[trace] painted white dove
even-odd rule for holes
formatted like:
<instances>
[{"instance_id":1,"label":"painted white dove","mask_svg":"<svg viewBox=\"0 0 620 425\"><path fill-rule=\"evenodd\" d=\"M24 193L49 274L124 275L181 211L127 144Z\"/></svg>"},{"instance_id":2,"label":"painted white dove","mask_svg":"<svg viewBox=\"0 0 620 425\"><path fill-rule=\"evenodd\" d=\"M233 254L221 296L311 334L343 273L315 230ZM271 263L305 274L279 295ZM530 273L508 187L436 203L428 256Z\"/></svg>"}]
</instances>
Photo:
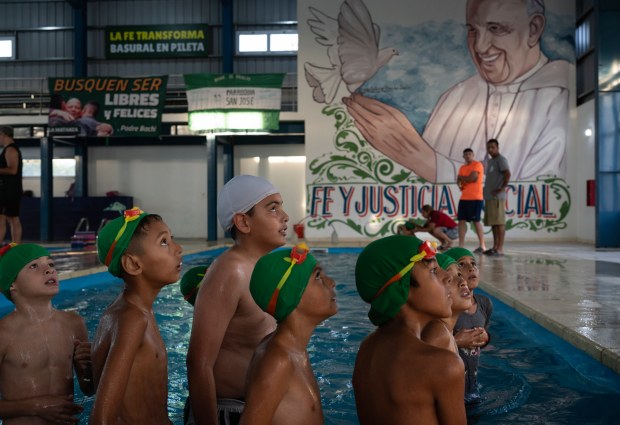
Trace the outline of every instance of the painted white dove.
<instances>
[{"instance_id":1,"label":"painted white dove","mask_svg":"<svg viewBox=\"0 0 620 425\"><path fill-rule=\"evenodd\" d=\"M337 20L314 8L308 8L315 18L307 21L310 28L316 36L315 40L320 44L327 47L327 53L330 63L330 67L322 67L306 62L304 65L306 80L313 89L313 97L315 101L322 103L331 103L334 99L342 80L351 94L367 81L399 51L393 48L384 48L379 51L380 30L379 26L373 22L369 12L362 0L346 0L342 3Z\"/></svg>"}]
</instances>

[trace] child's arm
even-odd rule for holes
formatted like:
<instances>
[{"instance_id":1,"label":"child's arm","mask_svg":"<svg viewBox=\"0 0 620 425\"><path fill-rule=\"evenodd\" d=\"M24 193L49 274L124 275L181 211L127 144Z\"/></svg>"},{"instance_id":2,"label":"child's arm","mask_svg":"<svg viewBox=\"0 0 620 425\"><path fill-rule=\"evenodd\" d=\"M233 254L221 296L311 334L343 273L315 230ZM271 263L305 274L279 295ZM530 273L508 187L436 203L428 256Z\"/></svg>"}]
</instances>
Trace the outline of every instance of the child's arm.
<instances>
[{"instance_id":1,"label":"child's arm","mask_svg":"<svg viewBox=\"0 0 620 425\"><path fill-rule=\"evenodd\" d=\"M421 226L416 226L415 232L427 232L429 233L433 231L435 227L435 223L434 223L429 219Z\"/></svg>"},{"instance_id":2,"label":"child's arm","mask_svg":"<svg viewBox=\"0 0 620 425\"><path fill-rule=\"evenodd\" d=\"M82 407L73 403L73 396L42 396L19 400L14 400L10 401L4 400L0 400L0 419L32 417L38 417L50 423L78 423L79 419L75 416L83 411Z\"/></svg>"},{"instance_id":3,"label":"child's arm","mask_svg":"<svg viewBox=\"0 0 620 425\"><path fill-rule=\"evenodd\" d=\"M436 400L436 410L438 422L443 425L466 425L466 413L464 403L464 389L465 383L463 362L457 357L451 357L443 356L437 365L437 375L438 379L434 383L435 387L434 391Z\"/></svg>"},{"instance_id":4,"label":"child's arm","mask_svg":"<svg viewBox=\"0 0 620 425\"><path fill-rule=\"evenodd\" d=\"M92 370L91 351L91 344L88 340L88 333L83 319L79 316L75 315L74 325L75 327L74 333L75 337L74 344L73 366L77 377L80 388L83 394L89 396L95 393Z\"/></svg>"},{"instance_id":5,"label":"child's arm","mask_svg":"<svg viewBox=\"0 0 620 425\"><path fill-rule=\"evenodd\" d=\"M192 328L187 357L187 368L189 392L194 419L196 423L207 424L217 424L217 412L215 380L213 371L227 328L234 315L239 303L241 292L239 281L244 279L238 272L228 270L223 271L216 266L212 266L209 271L209 275L199 289L195 303Z\"/></svg>"},{"instance_id":6,"label":"child's arm","mask_svg":"<svg viewBox=\"0 0 620 425\"><path fill-rule=\"evenodd\" d=\"M246 396L246 404L239 425L270 425L273 421L273 417L289 386L289 382L293 374L293 366L290 361L287 353L283 350L278 348L274 348L267 352L260 363L254 368L250 369L248 376L248 386Z\"/></svg>"},{"instance_id":7,"label":"child's arm","mask_svg":"<svg viewBox=\"0 0 620 425\"><path fill-rule=\"evenodd\" d=\"M476 328L463 329L459 330L454 336L458 347L472 349L477 347L481 348L489 343L489 336L485 329L481 327L474 327Z\"/></svg>"},{"instance_id":8,"label":"child's arm","mask_svg":"<svg viewBox=\"0 0 620 425\"><path fill-rule=\"evenodd\" d=\"M109 351L99 380L95 402L92 410L90 425L113 424L117 423L120 410L124 400L125 392L129 379L132 366L138 350L142 343L148 324L148 317L136 308L129 308L121 313L114 329L111 330L112 334Z\"/></svg>"}]
</instances>

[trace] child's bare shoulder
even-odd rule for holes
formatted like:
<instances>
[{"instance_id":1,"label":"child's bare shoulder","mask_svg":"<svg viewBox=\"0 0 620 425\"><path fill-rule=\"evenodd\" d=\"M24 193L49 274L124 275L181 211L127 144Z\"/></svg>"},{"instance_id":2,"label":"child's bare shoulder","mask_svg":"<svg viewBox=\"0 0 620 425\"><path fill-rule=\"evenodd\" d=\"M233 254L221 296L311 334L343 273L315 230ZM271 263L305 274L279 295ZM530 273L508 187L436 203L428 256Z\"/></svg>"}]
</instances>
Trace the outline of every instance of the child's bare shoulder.
<instances>
[{"instance_id":1,"label":"child's bare shoulder","mask_svg":"<svg viewBox=\"0 0 620 425\"><path fill-rule=\"evenodd\" d=\"M245 288L250 279L255 263L251 258L238 249L230 249L218 257L211 265L207 271L204 285L211 288L216 292L220 292L222 287L226 287L226 293L230 295L230 291L236 288L241 289Z\"/></svg>"},{"instance_id":2,"label":"child's bare shoulder","mask_svg":"<svg viewBox=\"0 0 620 425\"><path fill-rule=\"evenodd\" d=\"M122 299L116 301L105 311L100 320L100 326L108 332L116 333L119 332L125 332L129 330L133 332L144 332L148 324L150 318L148 312L132 303Z\"/></svg>"},{"instance_id":3,"label":"child's bare shoulder","mask_svg":"<svg viewBox=\"0 0 620 425\"><path fill-rule=\"evenodd\" d=\"M22 327L18 325L14 312L13 312L0 319L0 352L4 353L6 349L12 340L11 335L18 331L21 332L23 331Z\"/></svg>"},{"instance_id":4,"label":"child's bare shoulder","mask_svg":"<svg viewBox=\"0 0 620 425\"><path fill-rule=\"evenodd\" d=\"M291 358L291 350L272 338L271 340L260 344L256 351L253 363L259 363L261 371L267 371L274 379L278 378L279 380L286 379L292 374L294 367L294 363Z\"/></svg>"},{"instance_id":5,"label":"child's bare shoulder","mask_svg":"<svg viewBox=\"0 0 620 425\"><path fill-rule=\"evenodd\" d=\"M56 310L54 316L56 320L60 321L64 324L72 326L76 326L84 323L84 320L77 312L73 311Z\"/></svg>"},{"instance_id":6,"label":"child's bare shoulder","mask_svg":"<svg viewBox=\"0 0 620 425\"><path fill-rule=\"evenodd\" d=\"M450 333L444 324L439 319L435 319L430 322L423 330L421 336L423 341L436 347L442 348L448 350L452 347L453 341Z\"/></svg>"},{"instance_id":7,"label":"child's bare shoulder","mask_svg":"<svg viewBox=\"0 0 620 425\"><path fill-rule=\"evenodd\" d=\"M445 377L463 377L464 371L463 361L460 359L459 355L445 349L435 347L431 345L427 345L426 349L420 353L423 358L423 361L430 374L440 374Z\"/></svg>"}]
</instances>

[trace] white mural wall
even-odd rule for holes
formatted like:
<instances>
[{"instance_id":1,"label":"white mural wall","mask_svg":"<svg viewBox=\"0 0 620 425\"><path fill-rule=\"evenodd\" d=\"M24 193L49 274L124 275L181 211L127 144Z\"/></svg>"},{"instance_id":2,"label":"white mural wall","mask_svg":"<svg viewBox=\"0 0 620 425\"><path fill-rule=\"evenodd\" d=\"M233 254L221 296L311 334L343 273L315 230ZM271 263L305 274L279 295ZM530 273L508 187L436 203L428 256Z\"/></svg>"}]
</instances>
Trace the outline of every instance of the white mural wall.
<instances>
[{"instance_id":1,"label":"white mural wall","mask_svg":"<svg viewBox=\"0 0 620 425\"><path fill-rule=\"evenodd\" d=\"M498 138L500 151L509 161L512 177L506 193L508 239L557 239L567 235L567 220L571 210L571 192L567 176L567 146L571 143L568 122L574 94L573 1L554 0L471 0L467 1L439 0L299 0L299 110L306 120L306 163L307 205L306 236L325 240L336 230L341 238L366 238L391 234L407 217L421 218L421 206L428 204L455 217L460 194L455 175L463 163L462 150L473 148L477 160L486 161L486 140Z\"/></svg>"}]
</instances>

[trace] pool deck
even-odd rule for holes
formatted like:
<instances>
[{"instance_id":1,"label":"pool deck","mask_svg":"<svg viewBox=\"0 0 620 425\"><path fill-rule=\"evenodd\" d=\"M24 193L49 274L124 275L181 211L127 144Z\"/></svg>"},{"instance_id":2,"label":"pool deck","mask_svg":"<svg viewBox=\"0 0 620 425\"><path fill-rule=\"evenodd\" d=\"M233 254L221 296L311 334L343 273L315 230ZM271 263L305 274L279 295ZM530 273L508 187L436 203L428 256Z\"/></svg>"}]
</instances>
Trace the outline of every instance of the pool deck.
<instances>
[{"instance_id":1,"label":"pool deck","mask_svg":"<svg viewBox=\"0 0 620 425\"><path fill-rule=\"evenodd\" d=\"M539 243L507 242L506 255L502 257L478 256L481 272L480 288L590 355L616 372L620 374L620 251L596 250L592 245L577 243ZM230 245L230 241L210 242L199 240L179 240L186 255L218 247ZM81 276L104 270L101 266L60 273L63 279ZM341 241L338 246L360 246L360 242ZM330 247L329 243L319 245ZM476 246L466 246L472 250Z\"/></svg>"}]
</instances>

